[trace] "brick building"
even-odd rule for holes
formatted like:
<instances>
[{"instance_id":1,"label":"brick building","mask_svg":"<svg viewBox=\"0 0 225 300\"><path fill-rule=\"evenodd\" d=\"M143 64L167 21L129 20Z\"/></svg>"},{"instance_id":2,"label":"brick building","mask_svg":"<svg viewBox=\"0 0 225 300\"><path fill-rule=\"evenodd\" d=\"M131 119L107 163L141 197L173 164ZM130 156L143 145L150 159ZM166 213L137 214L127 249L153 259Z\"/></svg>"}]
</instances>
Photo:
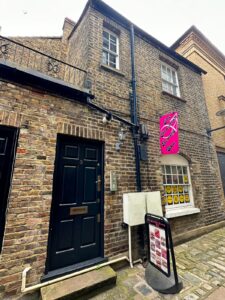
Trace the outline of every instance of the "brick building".
<instances>
[{"instance_id":1,"label":"brick building","mask_svg":"<svg viewBox=\"0 0 225 300\"><path fill-rule=\"evenodd\" d=\"M25 297L20 294L21 274L25 267L31 266L27 280L30 285L77 270L126 253L128 248L127 229L120 225L123 221L122 200L124 193L139 191L161 191L165 215L169 218L176 242L223 224L225 215L215 149L205 131L210 125L202 85L202 69L170 49L99 0L88 1L80 18L76 24L66 18L63 38L1 38L0 83L0 127L1 179L5 188L2 200L1 232L0 294L4 299ZM172 111L177 111L179 115L180 154L161 156L159 142L159 116ZM139 124L144 124L149 134L148 140L141 132ZM146 149L148 160L140 160L140 149ZM113 189L109 182L113 172L118 188Z\"/></svg>"},{"instance_id":2,"label":"brick building","mask_svg":"<svg viewBox=\"0 0 225 300\"><path fill-rule=\"evenodd\" d=\"M192 26L170 47L180 54L205 70L207 73L202 76L205 96L211 127L213 129L225 126L224 112L225 106L225 57L202 33L194 26ZM225 128L212 133L212 138L216 148L219 163L220 167L220 171L224 193L225 193ZM218 113L222 111L222 114Z\"/></svg>"}]
</instances>

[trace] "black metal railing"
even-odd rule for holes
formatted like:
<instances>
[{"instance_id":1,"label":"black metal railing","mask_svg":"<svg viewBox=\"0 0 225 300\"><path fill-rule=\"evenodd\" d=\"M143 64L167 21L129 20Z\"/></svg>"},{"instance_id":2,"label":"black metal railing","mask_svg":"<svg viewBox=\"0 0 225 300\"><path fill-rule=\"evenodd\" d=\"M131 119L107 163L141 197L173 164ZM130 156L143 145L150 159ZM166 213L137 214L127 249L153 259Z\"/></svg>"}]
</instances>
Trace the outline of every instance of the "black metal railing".
<instances>
[{"instance_id":1,"label":"black metal railing","mask_svg":"<svg viewBox=\"0 0 225 300\"><path fill-rule=\"evenodd\" d=\"M27 69L35 70L44 74L64 81L71 84L76 85L83 88L86 78L87 72L80 68L74 66L63 61L46 54L37 50L31 48L11 39L0 36L0 60L4 60L15 64Z\"/></svg>"}]
</instances>

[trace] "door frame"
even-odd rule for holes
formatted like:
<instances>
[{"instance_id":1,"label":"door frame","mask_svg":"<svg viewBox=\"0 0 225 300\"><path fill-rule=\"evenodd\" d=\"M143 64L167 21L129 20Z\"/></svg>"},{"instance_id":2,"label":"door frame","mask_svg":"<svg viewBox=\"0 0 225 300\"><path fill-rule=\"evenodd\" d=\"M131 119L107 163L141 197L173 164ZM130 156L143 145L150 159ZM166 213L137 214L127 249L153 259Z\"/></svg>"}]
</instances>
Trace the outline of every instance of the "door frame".
<instances>
[{"instance_id":1,"label":"door frame","mask_svg":"<svg viewBox=\"0 0 225 300\"><path fill-rule=\"evenodd\" d=\"M58 133L56 140L54 167L53 177L52 194L52 199L50 213L49 228L47 248L47 255L46 259L44 275L41 279L41 281L45 281L51 278L66 274L71 273L78 269L74 268L68 271L68 266L58 269L59 271L57 273L57 269L53 271L50 270L50 263L51 247L50 247L52 240L51 230L53 223L54 219L53 214L54 216L55 205L54 207L55 202L54 200L56 196L56 180L58 167L60 156L60 152L59 150L61 141L66 139L71 140L78 140L85 142L85 141L90 142L96 142L101 148L101 189L102 191L100 201L101 204L100 209L100 255L105 262L104 255L104 177L105 171L104 173L105 163L104 156L105 142L97 140L80 137L64 134ZM79 265L79 270L88 267L84 261L84 266L80 268L81 262ZM93 265L96 263L92 264Z\"/></svg>"},{"instance_id":2,"label":"door frame","mask_svg":"<svg viewBox=\"0 0 225 300\"><path fill-rule=\"evenodd\" d=\"M0 124L0 130L3 129L1 130L9 131L13 133L13 138L10 156L9 157L9 166L7 170L6 181L6 187L3 204L4 216L2 220L2 224L1 223L0 226L2 225L0 232L0 253L2 252L4 237L6 221L6 214L8 206L9 201L9 197L11 186L13 175L14 167L16 159L16 153L18 142L19 132L19 128L11 126Z\"/></svg>"}]
</instances>

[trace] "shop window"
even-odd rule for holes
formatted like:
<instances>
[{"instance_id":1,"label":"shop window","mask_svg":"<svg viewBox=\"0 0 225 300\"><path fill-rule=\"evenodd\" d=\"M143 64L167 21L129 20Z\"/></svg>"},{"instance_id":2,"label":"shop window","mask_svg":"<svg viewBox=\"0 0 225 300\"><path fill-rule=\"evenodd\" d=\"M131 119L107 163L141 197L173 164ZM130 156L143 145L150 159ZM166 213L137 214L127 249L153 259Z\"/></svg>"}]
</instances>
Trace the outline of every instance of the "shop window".
<instances>
[{"instance_id":1,"label":"shop window","mask_svg":"<svg viewBox=\"0 0 225 300\"><path fill-rule=\"evenodd\" d=\"M163 62L161 62L161 69L162 87L163 91L167 92L175 96L180 97L180 92L178 80L177 70Z\"/></svg>"},{"instance_id":2,"label":"shop window","mask_svg":"<svg viewBox=\"0 0 225 300\"><path fill-rule=\"evenodd\" d=\"M169 217L184 215L199 212L199 210L194 207L192 188L188 161L183 157L179 155L164 155L161 160L161 164L163 180L163 184L164 192L162 198L162 202L165 206L166 210L166 216Z\"/></svg>"},{"instance_id":3,"label":"shop window","mask_svg":"<svg viewBox=\"0 0 225 300\"><path fill-rule=\"evenodd\" d=\"M119 69L119 41L118 36L111 32L107 29L104 29L103 32L103 41L102 58L102 62L103 64L113 68Z\"/></svg>"}]
</instances>

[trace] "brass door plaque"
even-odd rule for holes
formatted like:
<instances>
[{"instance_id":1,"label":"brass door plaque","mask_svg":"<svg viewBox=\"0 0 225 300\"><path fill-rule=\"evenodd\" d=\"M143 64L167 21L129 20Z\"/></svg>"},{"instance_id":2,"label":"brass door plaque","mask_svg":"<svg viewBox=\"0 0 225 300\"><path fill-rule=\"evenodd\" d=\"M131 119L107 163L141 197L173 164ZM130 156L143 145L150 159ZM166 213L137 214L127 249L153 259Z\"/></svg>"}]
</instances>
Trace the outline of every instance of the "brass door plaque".
<instances>
[{"instance_id":1,"label":"brass door plaque","mask_svg":"<svg viewBox=\"0 0 225 300\"><path fill-rule=\"evenodd\" d=\"M70 210L70 215L76 215L87 214L88 212L88 206L82 206L78 207L71 207Z\"/></svg>"}]
</instances>

